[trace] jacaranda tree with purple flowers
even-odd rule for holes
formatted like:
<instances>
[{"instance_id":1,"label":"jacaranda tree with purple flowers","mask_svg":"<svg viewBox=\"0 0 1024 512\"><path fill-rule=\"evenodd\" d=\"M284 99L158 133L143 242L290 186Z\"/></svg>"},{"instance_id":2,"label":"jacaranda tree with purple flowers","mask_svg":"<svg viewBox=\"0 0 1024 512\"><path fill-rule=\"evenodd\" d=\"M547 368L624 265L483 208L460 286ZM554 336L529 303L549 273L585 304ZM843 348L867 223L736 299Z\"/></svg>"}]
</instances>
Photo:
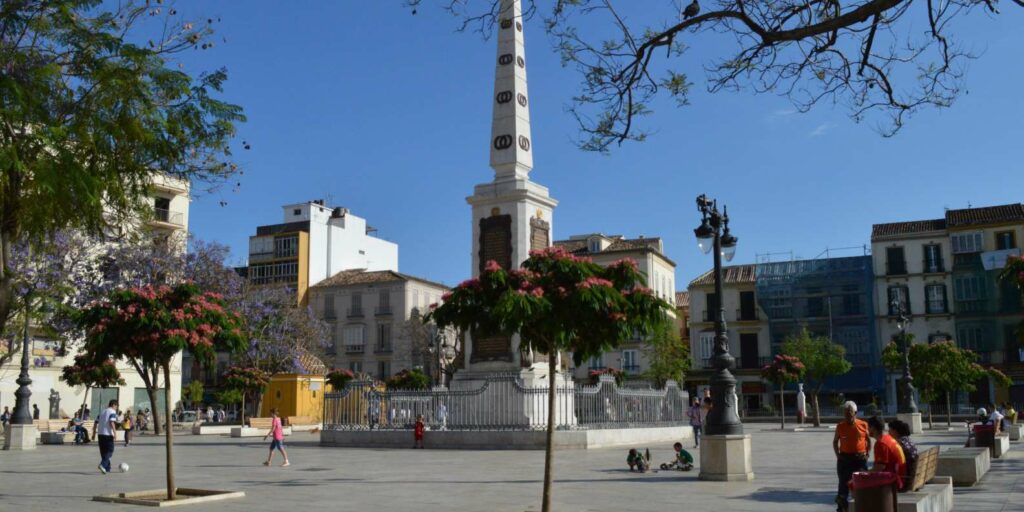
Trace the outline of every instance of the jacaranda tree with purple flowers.
<instances>
[{"instance_id":1,"label":"jacaranda tree with purple flowers","mask_svg":"<svg viewBox=\"0 0 1024 512\"><path fill-rule=\"evenodd\" d=\"M555 361L560 353L571 352L577 365L590 358L617 347L637 333L647 335L671 310L671 306L654 295L646 285L646 279L633 260L625 259L603 268L587 258L576 257L558 246L532 252L519 270L504 269L490 260L479 277L464 282L443 297L443 302L428 315L440 328L451 327L470 332L473 337L518 333L521 347L548 356L550 362L544 487L542 506L544 512L551 511L551 493L556 385Z\"/></svg>"},{"instance_id":2,"label":"jacaranda tree with purple flowers","mask_svg":"<svg viewBox=\"0 0 1024 512\"><path fill-rule=\"evenodd\" d=\"M307 353L322 358L330 341L330 332L326 323L317 318L310 307L296 305L295 289L281 286L255 286L247 285L238 301L237 307L247 321L248 346L233 357L238 366L258 368L271 374L280 373L306 373L309 369L303 367L301 356Z\"/></svg>"},{"instance_id":3,"label":"jacaranda tree with purple flowers","mask_svg":"<svg viewBox=\"0 0 1024 512\"><path fill-rule=\"evenodd\" d=\"M79 327L86 333L82 349L86 361L125 360L132 364L144 381L152 403L157 404L156 396L160 375L163 377L164 390L171 389L170 361L183 350L189 350L196 359L205 363L211 362L218 350L234 352L244 347L243 319L236 311L231 310L221 295L203 290L191 283L183 283L175 286L146 286L137 288L113 290L102 300L89 305L80 312L77 318ZM175 498L172 445L174 429L166 428L167 493L169 501ZM171 418L171 402L165 399L164 418ZM154 410L154 423L160 423L156 410Z\"/></svg>"}]
</instances>

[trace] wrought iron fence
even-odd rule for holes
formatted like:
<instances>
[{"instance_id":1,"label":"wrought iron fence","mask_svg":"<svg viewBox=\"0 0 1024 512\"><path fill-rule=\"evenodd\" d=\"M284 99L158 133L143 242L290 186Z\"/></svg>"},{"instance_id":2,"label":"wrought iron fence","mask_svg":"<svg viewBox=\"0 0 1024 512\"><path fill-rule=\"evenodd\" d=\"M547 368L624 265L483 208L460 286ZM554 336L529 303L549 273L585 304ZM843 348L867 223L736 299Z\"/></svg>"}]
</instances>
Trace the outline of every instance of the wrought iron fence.
<instances>
[{"instance_id":1,"label":"wrought iron fence","mask_svg":"<svg viewBox=\"0 0 1024 512\"><path fill-rule=\"evenodd\" d=\"M546 428L548 415L548 389L547 385L526 386L518 374L492 376L477 389L387 390L378 383L367 381L351 381L341 392L325 394L324 407L325 428L339 430L411 429L419 417L432 429L463 430L542 430ZM629 428L633 427L686 424L688 394L671 381L663 389L641 388L619 388L611 377L603 377L596 385L574 384L569 379L560 379L556 387L554 416L556 429Z\"/></svg>"}]
</instances>

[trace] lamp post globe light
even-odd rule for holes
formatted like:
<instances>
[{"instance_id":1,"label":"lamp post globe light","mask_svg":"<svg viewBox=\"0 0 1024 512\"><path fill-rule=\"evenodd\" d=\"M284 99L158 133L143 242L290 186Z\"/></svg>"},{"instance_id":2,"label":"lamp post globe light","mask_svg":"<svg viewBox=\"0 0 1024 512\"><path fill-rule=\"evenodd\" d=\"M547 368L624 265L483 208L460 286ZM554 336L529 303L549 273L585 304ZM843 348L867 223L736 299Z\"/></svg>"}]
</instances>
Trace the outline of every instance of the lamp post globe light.
<instances>
[{"instance_id":1,"label":"lamp post globe light","mask_svg":"<svg viewBox=\"0 0 1024 512\"><path fill-rule=\"evenodd\" d=\"M891 305L893 313L896 315L897 323L897 327L900 332L901 347L903 360L902 365L902 376L899 383L900 387L898 412L904 414L910 414L919 413L914 395L913 379L910 372L909 355L910 344L907 337L906 328L910 320L908 316L905 304L902 298L898 296L893 298Z\"/></svg>"},{"instance_id":2,"label":"lamp post globe light","mask_svg":"<svg viewBox=\"0 0 1024 512\"><path fill-rule=\"evenodd\" d=\"M711 360L714 370L710 378L712 405L705 422L704 431L706 435L743 435L743 426L738 416L735 390L736 380L730 371L735 365L735 359L730 355L724 314L722 260L731 261L734 257L738 238L730 233L727 209L723 206L721 213L717 208L717 202L702 194L697 199L697 206L702 215L702 223L694 231L699 247L704 254L713 251L714 265L714 286L718 312L714 312L715 324L714 352Z\"/></svg>"}]
</instances>

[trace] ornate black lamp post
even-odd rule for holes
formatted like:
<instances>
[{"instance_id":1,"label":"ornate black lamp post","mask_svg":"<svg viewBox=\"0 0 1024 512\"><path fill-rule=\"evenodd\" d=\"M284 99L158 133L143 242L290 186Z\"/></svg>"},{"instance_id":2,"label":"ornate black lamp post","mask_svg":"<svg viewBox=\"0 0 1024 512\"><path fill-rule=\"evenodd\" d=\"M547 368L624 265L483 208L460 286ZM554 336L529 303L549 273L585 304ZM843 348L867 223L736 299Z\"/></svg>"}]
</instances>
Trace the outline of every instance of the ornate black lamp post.
<instances>
[{"instance_id":1,"label":"ornate black lamp post","mask_svg":"<svg viewBox=\"0 0 1024 512\"><path fill-rule=\"evenodd\" d=\"M30 386L32 381L29 375L29 355L30 351L29 322L27 307L22 343L21 364L19 376L16 382L19 386L15 392L16 400L15 406L10 423L17 425L28 425L33 423L30 402L31 391ZM29 302L30 298L26 297L26 302Z\"/></svg>"},{"instance_id":2,"label":"ornate black lamp post","mask_svg":"<svg viewBox=\"0 0 1024 512\"><path fill-rule=\"evenodd\" d=\"M728 225L729 220L726 207L720 213L717 208L717 201L709 199L703 194L697 198L697 206L702 215L702 224L694 230L700 249L706 254L714 250L714 284L718 310L715 314L715 338L714 353L711 361L714 371L710 379L712 403L705 425L705 435L743 435L743 426L738 416L735 390L736 380L729 370L735 366L735 359L730 355L724 313L722 265L722 258L731 261L735 253L738 238L731 234Z\"/></svg>"},{"instance_id":3,"label":"ornate black lamp post","mask_svg":"<svg viewBox=\"0 0 1024 512\"><path fill-rule=\"evenodd\" d=\"M898 412L910 414L919 412L914 397L914 388L912 384L913 380L910 371L909 354L910 344L906 331L906 327L909 322L906 307L902 298L896 296L891 303L892 310L897 318L897 327L900 331L900 335L903 361L902 376L899 383L901 391L898 407Z\"/></svg>"}]
</instances>

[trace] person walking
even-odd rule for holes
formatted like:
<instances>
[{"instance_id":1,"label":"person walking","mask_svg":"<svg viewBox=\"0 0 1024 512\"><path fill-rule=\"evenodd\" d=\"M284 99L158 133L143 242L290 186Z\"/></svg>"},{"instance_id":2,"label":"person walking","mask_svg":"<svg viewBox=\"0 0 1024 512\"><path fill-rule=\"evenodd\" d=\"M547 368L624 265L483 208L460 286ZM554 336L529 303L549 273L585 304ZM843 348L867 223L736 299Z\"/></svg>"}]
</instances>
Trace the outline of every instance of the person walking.
<instances>
[{"instance_id":1,"label":"person walking","mask_svg":"<svg viewBox=\"0 0 1024 512\"><path fill-rule=\"evenodd\" d=\"M110 400L106 409L102 411L94 424L93 435L94 440L98 439L98 443L100 451L101 461L98 468L102 474L107 474L111 469L111 459L113 455L115 447L115 433L118 428L118 400Z\"/></svg>"},{"instance_id":2,"label":"person walking","mask_svg":"<svg viewBox=\"0 0 1024 512\"><path fill-rule=\"evenodd\" d=\"M702 432L703 420L703 416L700 403L700 399L695 397L692 402L692 406L688 410L687 414L689 421L694 433L694 448L699 447L699 439Z\"/></svg>"},{"instance_id":3,"label":"person walking","mask_svg":"<svg viewBox=\"0 0 1024 512\"><path fill-rule=\"evenodd\" d=\"M9 422L11 417L11 414L9 410L9 407L5 406L3 411L0 415L0 433L5 433Z\"/></svg>"},{"instance_id":4,"label":"person walking","mask_svg":"<svg viewBox=\"0 0 1024 512\"><path fill-rule=\"evenodd\" d=\"M868 426L866 422L856 418L857 406L853 401L846 401L843 406L844 420L837 425L833 441L833 447L837 460L838 491L835 500L838 512L847 512L849 505L849 489L848 484L854 472L867 470L868 453L870 448L870 440L868 434Z\"/></svg>"},{"instance_id":5,"label":"person walking","mask_svg":"<svg viewBox=\"0 0 1024 512\"><path fill-rule=\"evenodd\" d=\"M283 430L283 426L277 408L272 408L271 413L272 421L270 431L264 437L264 442L270 436L274 436L270 445L268 458L262 465L270 466L273 458L275 449L279 450L284 458L283 467L291 466L283 442L284 437Z\"/></svg>"}]
</instances>

